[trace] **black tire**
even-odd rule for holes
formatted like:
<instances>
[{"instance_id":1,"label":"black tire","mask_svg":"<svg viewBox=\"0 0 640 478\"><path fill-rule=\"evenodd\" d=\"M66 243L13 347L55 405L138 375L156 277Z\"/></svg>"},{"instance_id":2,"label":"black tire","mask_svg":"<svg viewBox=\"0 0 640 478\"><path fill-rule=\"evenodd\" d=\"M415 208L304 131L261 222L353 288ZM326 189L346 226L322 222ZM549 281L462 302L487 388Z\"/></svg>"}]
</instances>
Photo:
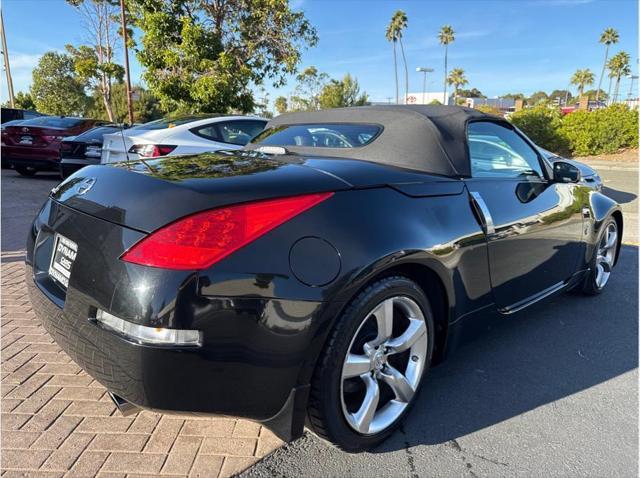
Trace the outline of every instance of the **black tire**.
<instances>
[{"instance_id":1,"label":"black tire","mask_svg":"<svg viewBox=\"0 0 640 478\"><path fill-rule=\"evenodd\" d=\"M27 166L16 166L15 169L20 175L30 177L34 176L37 172L37 169Z\"/></svg>"},{"instance_id":2,"label":"black tire","mask_svg":"<svg viewBox=\"0 0 640 478\"><path fill-rule=\"evenodd\" d=\"M589 271L588 271L581 289L582 294L591 296L600 294L606 286L606 283L601 287L599 287L596 280L597 276L597 259L600 245L610 225L614 224L619 235L616 221L612 216L603 223L589 266ZM614 250L614 257L617 257L617 251L620 241L619 239Z\"/></svg>"},{"instance_id":3,"label":"black tire","mask_svg":"<svg viewBox=\"0 0 640 478\"><path fill-rule=\"evenodd\" d=\"M354 298L338 319L322 352L312 378L308 412L308 422L312 432L343 450L351 452L364 451L380 443L390 436L401 423L417 399L423 380L429 369L433 353L435 331L432 310L428 298L416 283L403 276L390 276L374 282ZM384 300L396 296L407 296L418 304L425 318L428 341L425 364L414 394L404 411L392 425L376 434L365 435L358 432L349 425L343 414L341 393L342 375L342 365L353 339L364 319L374 308Z\"/></svg>"}]
</instances>

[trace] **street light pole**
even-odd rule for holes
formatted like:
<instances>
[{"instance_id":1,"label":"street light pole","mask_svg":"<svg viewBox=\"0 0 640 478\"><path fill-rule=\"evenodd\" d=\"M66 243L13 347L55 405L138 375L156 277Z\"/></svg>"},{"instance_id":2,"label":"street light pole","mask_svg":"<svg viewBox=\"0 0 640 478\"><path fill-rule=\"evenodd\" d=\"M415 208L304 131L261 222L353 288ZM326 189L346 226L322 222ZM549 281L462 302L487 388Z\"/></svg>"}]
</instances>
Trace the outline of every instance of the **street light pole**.
<instances>
[{"instance_id":1,"label":"street light pole","mask_svg":"<svg viewBox=\"0 0 640 478\"><path fill-rule=\"evenodd\" d=\"M128 44L126 22L124 0L120 0L121 14L121 21L122 35L124 46L125 71L126 81L126 85L127 103L129 124L133 126L134 120L132 102L132 97L130 75L130 71L128 53Z\"/></svg>"},{"instance_id":2,"label":"street light pole","mask_svg":"<svg viewBox=\"0 0 640 478\"><path fill-rule=\"evenodd\" d=\"M630 87L628 95L628 98L631 99L633 98L633 91L634 81L639 78L638 77L637 75L630 75L629 77L631 80Z\"/></svg>"},{"instance_id":3,"label":"street light pole","mask_svg":"<svg viewBox=\"0 0 640 478\"><path fill-rule=\"evenodd\" d=\"M426 77L427 73L430 73L434 71L432 68L424 67L417 67L415 72L422 72L423 74L423 97L422 99L424 105L426 101Z\"/></svg>"},{"instance_id":4,"label":"street light pole","mask_svg":"<svg viewBox=\"0 0 640 478\"><path fill-rule=\"evenodd\" d=\"M11 108L15 107L14 93L12 79L10 69L9 57L8 52L5 33L4 23L2 13L0 9L0 23L2 46L2 50L4 58L6 76L7 78L7 82L9 101Z\"/></svg>"}]
</instances>

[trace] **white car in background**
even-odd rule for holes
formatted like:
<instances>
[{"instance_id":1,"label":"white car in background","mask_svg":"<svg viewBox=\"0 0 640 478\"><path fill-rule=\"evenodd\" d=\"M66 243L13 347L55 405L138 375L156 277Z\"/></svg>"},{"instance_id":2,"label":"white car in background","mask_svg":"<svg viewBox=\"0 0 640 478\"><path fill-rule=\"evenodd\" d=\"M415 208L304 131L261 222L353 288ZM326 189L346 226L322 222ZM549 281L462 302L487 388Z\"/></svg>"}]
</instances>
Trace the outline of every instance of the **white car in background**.
<instances>
[{"instance_id":1,"label":"white car in background","mask_svg":"<svg viewBox=\"0 0 640 478\"><path fill-rule=\"evenodd\" d=\"M255 136L263 130L267 122L264 118L245 116L192 115L186 116L164 118L129 128L120 132L104 135L101 156L101 163L105 163L152 158L162 156L187 155L226 149L238 149L245 145Z\"/></svg>"}]
</instances>

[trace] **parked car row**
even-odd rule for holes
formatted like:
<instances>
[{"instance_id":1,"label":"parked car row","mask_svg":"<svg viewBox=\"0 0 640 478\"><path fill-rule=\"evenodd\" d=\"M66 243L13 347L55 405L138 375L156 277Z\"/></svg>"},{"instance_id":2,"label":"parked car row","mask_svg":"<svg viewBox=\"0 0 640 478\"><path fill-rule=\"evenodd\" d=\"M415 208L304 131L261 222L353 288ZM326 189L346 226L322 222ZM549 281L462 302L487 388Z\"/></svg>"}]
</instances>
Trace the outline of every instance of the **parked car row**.
<instances>
[{"instance_id":1,"label":"parked car row","mask_svg":"<svg viewBox=\"0 0 640 478\"><path fill-rule=\"evenodd\" d=\"M267 121L258 117L211 115L192 115L165 118L128 128L122 125L111 124L105 121L68 117L44 116L29 120L10 121L2 125L2 165L11 165L21 175L32 176L39 171L59 171L63 179L86 165L169 156L194 154L225 149L239 149L264 129Z\"/></svg>"}]
</instances>

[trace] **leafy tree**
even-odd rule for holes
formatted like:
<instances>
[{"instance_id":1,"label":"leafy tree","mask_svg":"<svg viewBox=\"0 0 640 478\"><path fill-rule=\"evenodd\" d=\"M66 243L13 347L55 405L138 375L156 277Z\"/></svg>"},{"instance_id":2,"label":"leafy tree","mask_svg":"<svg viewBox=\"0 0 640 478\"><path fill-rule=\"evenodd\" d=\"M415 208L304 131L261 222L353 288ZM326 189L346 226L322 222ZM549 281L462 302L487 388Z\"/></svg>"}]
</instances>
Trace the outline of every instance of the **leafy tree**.
<instances>
[{"instance_id":1,"label":"leafy tree","mask_svg":"<svg viewBox=\"0 0 640 478\"><path fill-rule=\"evenodd\" d=\"M405 72L405 102L408 95L408 69L402 39L403 31L407 28L408 20L405 11L398 10L394 14L387 28L386 35L387 40L393 43L395 77L396 81L396 103L399 103L398 82L396 52L396 42L400 43L401 50Z\"/></svg>"},{"instance_id":2,"label":"leafy tree","mask_svg":"<svg viewBox=\"0 0 640 478\"><path fill-rule=\"evenodd\" d=\"M124 74L124 67L114 62L114 56L118 34L118 9L116 0L67 0L81 15L84 27L89 37L89 44L76 47L69 45L65 47L74 60L74 69L83 82L99 93L110 121L116 121L111 104L111 89L114 81L121 82Z\"/></svg>"},{"instance_id":3,"label":"leafy tree","mask_svg":"<svg viewBox=\"0 0 640 478\"><path fill-rule=\"evenodd\" d=\"M454 103L457 104L459 93L459 89L469 83L465 76L464 70L460 68L454 68L449 75L446 82L454 87Z\"/></svg>"},{"instance_id":4,"label":"leafy tree","mask_svg":"<svg viewBox=\"0 0 640 478\"><path fill-rule=\"evenodd\" d=\"M619 89L621 77L631 75L630 58L628 53L621 51L612 57L609 61L607 65L610 71L609 77L616 80L613 98L614 102L618 99Z\"/></svg>"},{"instance_id":5,"label":"leafy tree","mask_svg":"<svg viewBox=\"0 0 640 478\"><path fill-rule=\"evenodd\" d=\"M534 93L527 99L527 103L533 106L543 103L547 102L549 98L547 94L543 91L538 91Z\"/></svg>"},{"instance_id":6,"label":"leafy tree","mask_svg":"<svg viewBox=\"0 0 640 478\"><path fill-rule=\"evenodd\" d=\"M601 100L606 101L608 100L608 96L606 92L603 90L599 90L591 89L584 92L584 95L588 96L590 100L596 100L594 99L598 98Z\"/></svg>"},{"instance_id":7,"label":"leafy tree","mask_svg":"<svg viewBox=\"0 0 640 478\"><path fill-rule=\"evenodd\" d=\"M567 103L572 100L573 96L569 90L554 90L548 97L548 99L551 103L558 104L558 105Z\"/></svg>"},{"instance_id":8,"label":"leafy tree","mask_svg":"<svg viewBox=\"0 0 640 478\"><path fill-rule=\"evenodd\" d=\"M476 88L471 88L473 89L463 89L459 90L459 94L461 97L470 98L486 98L486 97L481 91Z\"/></svg>"},{"instance_id":9,"label":"leafy tree","mask_svg":"<svg viewBox=\"0 0 640 478\"><path fill-rule=\"evenodd\" d=\"M440 30L438 37L440 44L445 47L444 68L444 103L448 102L447 101L447 95L448 73L447 67L448 59L448 45L455 40L455 33L453 29L450 25L444 25Z\"/></svg>"},{"instance_id":10,"label":"leafy tree","mask_svg":"<svg viewBox=\"0 0 640 478\"><path fill-rule=\"evenodd\" d=\"M78 77L75 72L73 59L67 54L48 51L40 59L37 66L33 70L32 75L33 79L30 92L37 110L45 114L60 115L82 115L85 111L90 102L85 92L85 85Z\"/></svg>"},{"instance_id":11,"label":"leafy tree","mask_svg":"<svg viewBox=\"0 0 640 478\"><path fill-rule=\"evenodd\" d=\"M14 107L18 109L32 110L36 110L35 104L32 97L30 93L26 93L19 91L14 97ZM10 103L8 100L2 104L2 107L11 108Z\"/></svg>"},{"instance_id":12,"label":"leafy tree","mask_svg":"<svg viewBox=\"0 0 640 478\"><path fill-rule=\"evenodd\" d=\"M303 48L317 44L317 33L302 12L292 11L287 0L131 0L132 17L141 32L141 47L137 52L138 59L146 70L143 77L150 90L159 98L163 108L168 111L201 112L253 111L255 102L250 85L262 85L266 81L277 87L284 85L287 76L296 72Z\"/></svg>"},{"instance_id":13,"label":"leafy tree","mask_svg":"<svg viewBox=\"0 0 640 478\"><path fill-rule=\"evenodd\" d=\"M309 66L296 76L297 85L291 98L290 106L293 111L301 111L318 110L320 107L319 97L322 90L329 79L327 74L319 71L315 66Z\"/></svg>"},{"instance_id":14,"label":"leafy tree","mask_svg":"<svg viewBox=\"0 0 640 478\"><path fill-rule=\"evenodd\" d=\"M347 73L342 80L331 80L323 89L319 97L320 107L324 109L330 108L359 106L366 105L368 101L368 95L365 93L360 93L360 88L357 80Z\"/></svg>"},{"instance_id":15,"label":"leafy tree","mask_svg":"<svg viewBox=\"0 0 640 478\"><path fill-rule=\"evenodd\" d=\"M282 114L286 112L288 108L288 103L286 97L280 96L276 98L274 102L274 106L276 110L279 114Z\"/></svg>"},{"instance_id":16,"label":"leafy tree","mask_svg":"<svg viewBox=\"0 0 640 478\"><path fill-rule=\"evenodd\" d=\"M599 93L600 93L602 85L602 81L604 76L608 61L608 57L609 49L610 45L618 43L619 39L619 34L615 29L611 28L606 28L600 37L599 42L605 45L605 55L602 70L598 84L596 92L596 96L595 100L598 101L600 97Z\"/></svg>"},{"instance_id":17,"label":"leafy tree","mask_svg":"<svg viewBox=\"0 0 640 478\"><path fill-rule=\"evenodd\" d=\"M526 98L524 94L522 93L509 93L507 94L502 96L502 98L508 99L519 100L517 99L523 100Z\"/></svg>"},{"instance_id":18,"label":"leafy tree","mask_svg":"<svg viewBox=\"0 0 640 478\"><path fill-rule=\"evenodd\" d=\"M433 105L440 105L442 104L439 100L435 99L434 99L428 104Z\"/></svg>"},{"instance_id":19,"label":"leafy tree","mask_svg":"<svg viewBox=\"0 0 640 478\"><path fill-rule=\"evenodd\" d=\"M94 100L91 109L87 112L88 116L98 119L106 119L120 123L128 121L128 112L126 92L126 87L124 83L117 83L112 86L112 111L115 119L110 119L99 91L94 90L93 95ZM161 118L163 115L158 99L149 91L140 86L132 86L133 104L134 116L137 122L143 123Z\"/></svg>"},{"instance_id":20,"label":"leafy tree","mask_svg":"<svg viewBox=\"0 0 640 478\"><path fill-rule=\"evenodd\" d=\"M563 119L559 109L555 108L549 108L544 105L540 105L530 108L521 110L512 114L509 119L513 124L519 128L538 145L558 154L566 154L570 153L570 146L566 138L560 131Z\"/></svg>"},{"instance_id":21,"label":"leafy tree","mask_svg":"<svg viewBox=\"0 0 640 478\"><path fill-rule=\"evenodd\" d=\"M581 97L583 94L585 86L590 85L594 83L595 77L592 71L588 69L578 69L571 78L570 83L576 85L578 88L579 97Z\"/></svg>"}]
</instances>

